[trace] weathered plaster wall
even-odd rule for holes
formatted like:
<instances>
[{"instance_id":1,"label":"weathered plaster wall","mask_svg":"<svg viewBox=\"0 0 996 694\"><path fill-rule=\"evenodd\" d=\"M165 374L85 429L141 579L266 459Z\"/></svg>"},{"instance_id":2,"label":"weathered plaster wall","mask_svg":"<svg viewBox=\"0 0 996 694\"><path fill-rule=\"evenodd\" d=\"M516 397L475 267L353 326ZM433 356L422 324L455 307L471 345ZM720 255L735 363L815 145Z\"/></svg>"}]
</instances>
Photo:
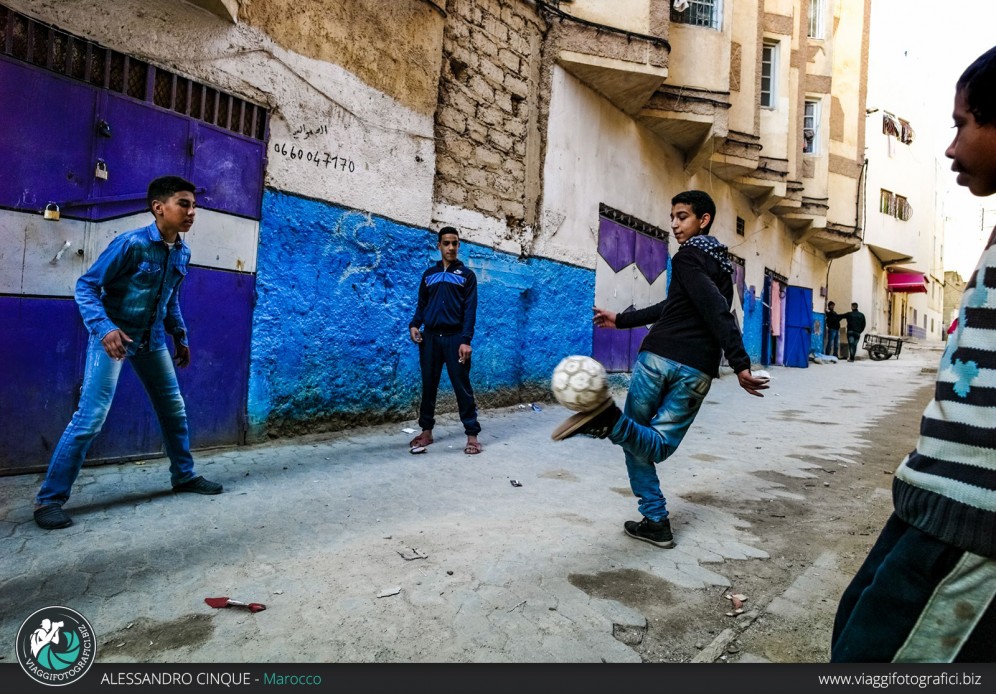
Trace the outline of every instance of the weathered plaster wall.
<instances>
[{"instance_id":1,"label":"weathered plaster wall","mask_svg":"<svg viewBox=\"0 0 996 694\"><path fill-rule=\"evenodd\" d=\"M555 67L553 75L550 122L558 125L549 129L544 175L543 226L534 250L537 254L591 268L595 267L599 202L658 226L669 229L670 198L683 188L682 158L677 151L661 143L646 130L561 68Z\"/></svg>"},{"instance_id":2,"label":"weathered plaster wall","mask_svg":"<svg viewBox=\"0 0 996 694\"><path fill-rule=\"evenodd\" d=\"M422 0L352 0L348 2L302 2L298 0L243 0L240 4L240 20L270 36L281 47L303 56L342 67L375 89L395 99L398 103L424 115L432 115L436 108L444 16Z\"/></svg>"},{"instance_id":3,"label":"weathered plaster wall","mask_svg":"<svg viewBox=\"0 0 996 694\"><path fill-rule=\"evenodd\" d=\"M11 0L10 7L71 30L104 45L163 66L271 108L271 130L267 186L374 212L410 223L428 226L431 216L432 185L435 162L432 113L417 110L371 86L334 61L327 62L282 45L259 28L244 23L236 25L179 0L163 0L154 4L136 0L120 0L109 13L106 4L92 0ZM354 64L359 58L349 54L321 54ZM408 100L417 92L392 86ZM345 29L369 30L373 20ZM415 52L416 61L425 61L432 51ZM431 65L412 65L412 73L431 69ZM418 12L435 13L428 6ZM425 43L439 42L430 35Z\"/></svg>"},{"instance_id":4,"label":"weathered plaster wall","mask_svg":"<svg viewBox=\"0 0 996 694\"><path fill-rule=\"evenodd\" d=\"M251 435L295 431L299 425L314 426L376 421L413 415L421 389L417 349L409 340L407 326L413 312L422 271L439 258L433 233L377 216L274 191L266 191L260 236L258 294L253 334L248 411ZM594 272L540 259L525 260L465 241L460 256L479 276L479 303L472 378L480 403L506 403L547 388L550 372L566 353L591 353L590 307L594 296ZM445 378L439 394L445 397L448 387Z\"/></svg>"},{"instance_id":5,"label":"weathered plaster wall","mask_svg":"<svg viewBox=\"0 0 996 694\"><path fill-rule=\"evenodd\" d=\"M647 34L651 33L650 20L650 10L651 0L615 0L609 4L601 0L575 0L569 4L565 3L560 8L573 15L586 20L638 33Z\"/></svg>"}]
</instances>

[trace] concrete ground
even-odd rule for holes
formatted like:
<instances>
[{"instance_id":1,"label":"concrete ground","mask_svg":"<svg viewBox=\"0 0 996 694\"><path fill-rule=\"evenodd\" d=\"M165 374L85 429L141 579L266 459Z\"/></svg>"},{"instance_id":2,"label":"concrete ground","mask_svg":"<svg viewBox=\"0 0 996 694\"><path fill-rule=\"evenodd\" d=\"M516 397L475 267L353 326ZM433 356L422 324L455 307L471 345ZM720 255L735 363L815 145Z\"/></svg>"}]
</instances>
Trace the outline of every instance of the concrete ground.
<instances>
[{"instance_id":1,"label":"concrete ground","mask_svg":"<svg viewBox=\"0 0 996 694\"><path fill-rule=\"evenodd\" d=\"M719 596L745 573L763 571L777 537L729 509L746 502L807 503L831 487L814 469L834 465L843 477L858 462L877 423L933 381L940 350L909 345L899 359L811 366L808 370L772 367L771 388L763 400L744 394L731 374L717 380L680 451L660 467L678 546L664 551L623 535L623 520L638 519L620 449L605 441L580 438L554 444L548 434L569 412L551 403L481 412L483 454L464 456L462 426L444 415L426 455L408 454L409 422L197 455L199 472L226 485L221 496L173 495L164 459L83 469L67 508L76 525L48 533L34 526L30 503L42 476L0 477L0 642L12 644L20 622L39 607L64 604L82 613L96 630L100 662L354 662L395 661L474 662L640 662L643 633L673 627L703 651L697 659L716 659L732 637L717 627L694 635L688 625L648 624L647 611L605 596L596 577L649 577L673 601L692 594ZM765 605L747 604L770 619L805 609L815 586L847 582L830 555L794 568L796 581ZM203 598L221 596L267 604L263 613L210 609ZM861 490L887 510L890 476ZM813 477L819 484L788 484ZM896 450L893 469L906 451ZM745 653L742 660L765 660Z\"/></svg>"}]
</instances>

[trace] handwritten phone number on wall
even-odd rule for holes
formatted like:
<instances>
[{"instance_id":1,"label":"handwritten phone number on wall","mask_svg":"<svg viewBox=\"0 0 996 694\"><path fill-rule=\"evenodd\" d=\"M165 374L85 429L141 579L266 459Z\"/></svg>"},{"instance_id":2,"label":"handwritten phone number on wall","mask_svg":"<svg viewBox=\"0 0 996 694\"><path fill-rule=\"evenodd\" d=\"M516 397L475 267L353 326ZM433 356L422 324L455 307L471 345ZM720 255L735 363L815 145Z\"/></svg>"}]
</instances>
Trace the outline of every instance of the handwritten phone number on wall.
<instances>
[{"instance_id":1,"label":"handwritten phone number on wall","mask_svg":"<svg viewBox=\"0 0 996 694\"><path fill-rule=\"evenodd\" d=\"M326 169L330 168L351 173L355 171L355 161L346 158L332 155L328 152L323 152L316 150L306 150L294 145L289 146L285 143L274 143L273 148L274 152L290 159L307 163L312 163L317 167L324 165Z\"/></svg>"}]
</instances>

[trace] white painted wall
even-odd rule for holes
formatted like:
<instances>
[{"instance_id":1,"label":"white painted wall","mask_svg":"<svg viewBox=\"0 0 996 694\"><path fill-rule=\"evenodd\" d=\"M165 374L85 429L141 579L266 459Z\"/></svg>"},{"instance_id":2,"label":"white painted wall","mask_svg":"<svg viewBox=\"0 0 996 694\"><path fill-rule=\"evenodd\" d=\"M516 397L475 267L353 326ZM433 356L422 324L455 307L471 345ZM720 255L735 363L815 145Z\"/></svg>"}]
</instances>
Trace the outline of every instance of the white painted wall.
<instances>
[{"instance_id":1,"label":"white painted wall","mask_svg":"<svg viewBox=\"0 0 996 694\"><path fill-rule=\"evenodd\" d=\"M368 211L412 224L427 226L431 218L432 189L435 163L432 116L421 115L365 84L341 67L285 50L255 28L230 23L180 0L161 0L153 4L139 0L117 0L111 13L106 3L90 0L9 0L10 7L127 54L136 56L271 108L271 134L266 184L281 190ZM346 171L325 166L325 154L346 159ZM318 153L322 161L318 166L307 160L307 152ZM304 158L291 157L291 151L305 153Z\"/></svg>"}]
</instances>

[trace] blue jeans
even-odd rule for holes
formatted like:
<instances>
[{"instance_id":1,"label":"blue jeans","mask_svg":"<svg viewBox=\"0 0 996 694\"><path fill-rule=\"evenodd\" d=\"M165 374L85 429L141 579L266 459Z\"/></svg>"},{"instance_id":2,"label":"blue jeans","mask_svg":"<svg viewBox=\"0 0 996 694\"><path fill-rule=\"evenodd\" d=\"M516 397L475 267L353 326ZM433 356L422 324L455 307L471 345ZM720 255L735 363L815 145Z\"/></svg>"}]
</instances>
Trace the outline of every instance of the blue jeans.
<instances>
[{"instance_id":1,"label":"blue jeans","mask_svg":"<svg viewBox=\"0 0 996 694\"><path fill-rule=\"evenodd\" d=\"M59 441L51 459L45 479L36 497L36 505L62 505L69 499L72 486L78 475L92 441L100 431L110 409L123 362L114 360L107 355L99 339L91 335L87 351L85 372L78 409ZM184 403L180 393L171 357L166 349L151 351L141 351L127 358L148 394L160 424L166 452L170 460L171 483L175 486L194 478L194 463L189 450L189 435Z\"/></svg>"},{"instance_id":2,"label":"blue jeans","mask_svg":"<svg viewBox=\"0 0 996 694\"><path fill-rule=\"evenodd\" d=\"M634 366L623 414L609 436L610 440L623 448L632 491L639 499L638 510L650 520L659 521L667 517L666 501L661 489L655 465L674 453L694 419L711 386L712 377L700 371L648 352L641 352Z\"/></svg>"},{"instance_id":3,"label":"blue jeans","mask_svg":"<svg viewBox=\"0 0 996 694\"><path fill-rule=\"evenodd\" d=\"M839 356L839 341L840 329L827 329L826 334L825 353L836 357Z\"/></svg>"},{"instance_id":4,"label":"blue jeans","mask_svg":"<svg viewBox=\"0 0 996 694\"><path fill-rule=\"evenodd\" d=\"M848 331L846 334L848 347L849 348L848 357L850 361L854 361L858 348L859 337L861 333Z\"/></svg>"}]
</instances>

